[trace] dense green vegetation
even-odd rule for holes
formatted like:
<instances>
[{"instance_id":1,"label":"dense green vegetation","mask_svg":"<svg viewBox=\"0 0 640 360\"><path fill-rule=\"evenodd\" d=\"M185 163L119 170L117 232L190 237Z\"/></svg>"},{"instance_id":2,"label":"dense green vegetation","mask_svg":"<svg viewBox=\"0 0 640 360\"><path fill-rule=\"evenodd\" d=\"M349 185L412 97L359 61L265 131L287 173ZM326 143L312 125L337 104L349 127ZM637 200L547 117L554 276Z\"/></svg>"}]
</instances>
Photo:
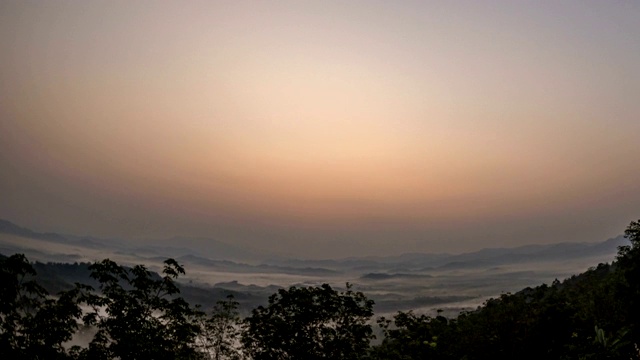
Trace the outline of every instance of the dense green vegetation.
<instances>
[{"instance_id":1,"label":"dense green vegetation","mask_svg":"<svg viewBox=\"0 0 640 360\"><path fill-rule=\"evenodd\" d=\"M580 275L488 300L483 306L452 319L400 312L391 319L377 318L385 337L376 345L371 345L373 302L360 292L354 292L348 284L346 291L333 290L329 285L283 289L270 297L267 305L256 307L248 317L240 319L237 301L232 297L217 303L208 314L184 300L175 281L185 271L175 260L168 259L161 274L150 272L143 264L128 269L108 260L92 264L79 264L58 267L59 271L77 272L81 278L83 269L91 274L87 281L70 286L56 282L53 276L38 278L59 291L52 297L36 280L36 269L43 269L41 264L32 265L20 254L0 258L0 359L620 359L639 358L640 326L640 220L631 223L624 233L631 245L620 247L616 261L611 264L601 264Z\"/></svg>"}]
</instances>

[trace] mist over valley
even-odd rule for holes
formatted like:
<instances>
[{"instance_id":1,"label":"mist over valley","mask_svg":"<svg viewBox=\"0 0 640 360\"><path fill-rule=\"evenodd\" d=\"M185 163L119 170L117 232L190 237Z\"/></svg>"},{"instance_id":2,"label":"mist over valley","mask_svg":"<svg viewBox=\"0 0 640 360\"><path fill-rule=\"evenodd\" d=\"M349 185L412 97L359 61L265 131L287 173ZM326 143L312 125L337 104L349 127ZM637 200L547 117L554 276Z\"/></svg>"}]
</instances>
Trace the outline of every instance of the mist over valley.
<instances>
[{"instance_id":1,"label":"mist over valley","mask_svg":"<svg viewBox=\"0 0 640 360\"><path fill-rule=\"evenodd\" d=\"M218 241L178 237L150 242L155 245L146 246L121 239L102 239L95 237L36 232L4 220L0 220L0 254L24 253L30 260L45 263L90 263L107 258L128 266L143 264L155 271L161 270L164 259L175 258L187 271L181 281L185 298L206 306L232 293L239 301L243 312L266 302L267 297L279 289L291 286L317 286L327 283L336 288L343 288L348 282L374 300L377 315L409 310L432 314L439 310L450 316L454 316L461 311L474 309L487 299L505 293L518 291L524 288L567 278L600 263L607 263L613 260L618 247L629 242L621 236L596 243L566 243L523 246L511 248L490 248L462 254L439 254L414 253L397 256L356 257L316 260L290 258L243 249ZM77 280L66 274L57 274L58 280L70 284ZM198 244L202 248L192 248L192 244Z\"/></svg>"}]
</instances>

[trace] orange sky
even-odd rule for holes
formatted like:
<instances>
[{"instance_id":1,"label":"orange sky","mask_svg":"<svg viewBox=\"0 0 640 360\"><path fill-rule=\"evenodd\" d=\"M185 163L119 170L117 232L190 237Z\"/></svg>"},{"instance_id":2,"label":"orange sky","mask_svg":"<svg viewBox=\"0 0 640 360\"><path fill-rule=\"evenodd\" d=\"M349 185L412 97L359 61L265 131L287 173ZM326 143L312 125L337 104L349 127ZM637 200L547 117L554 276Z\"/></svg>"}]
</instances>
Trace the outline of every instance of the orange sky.
<instances>
[{"instance_id":1,"label":"orange sky","mask_svg":"<svg viewBox=\"0 0 640 360\"><path fill-rule=\"evenodd\" d=\"M177 235L209 236L241 245L287 251L300 256L331 256L418 251L460 251L486 247L562 241L597 241L617 234L640 210L640 119L640 6L633 2L429 2L343 1L221 2L39 2L3 1L0 8L0 217L38 229L137 239Z\"/></svg>"}]
</instances>

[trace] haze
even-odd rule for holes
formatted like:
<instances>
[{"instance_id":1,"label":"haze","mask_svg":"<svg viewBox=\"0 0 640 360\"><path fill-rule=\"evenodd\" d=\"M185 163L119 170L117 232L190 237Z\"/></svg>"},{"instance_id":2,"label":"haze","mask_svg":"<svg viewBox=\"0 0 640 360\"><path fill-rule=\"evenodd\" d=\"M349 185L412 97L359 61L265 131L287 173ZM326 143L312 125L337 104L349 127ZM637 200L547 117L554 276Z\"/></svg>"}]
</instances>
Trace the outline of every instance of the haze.
<instances>
[{"instance_id":1,"label":"haze","mask_svg":"<svg viewBox=\"0 0 640 360\"><path fill-rule=\"evenodd\" d=\"M614 236L639 214L640 198L640 2L552 1L433 1L288 1L266 2L223 1L183 2L155 1L1 1L0 6L0 216L34 229L128 239L142 243L175 235L206 237L234 244L309 258L439 251L458 252L488 247L569 241L598 241Z\"/></svg>"}]
</instances>

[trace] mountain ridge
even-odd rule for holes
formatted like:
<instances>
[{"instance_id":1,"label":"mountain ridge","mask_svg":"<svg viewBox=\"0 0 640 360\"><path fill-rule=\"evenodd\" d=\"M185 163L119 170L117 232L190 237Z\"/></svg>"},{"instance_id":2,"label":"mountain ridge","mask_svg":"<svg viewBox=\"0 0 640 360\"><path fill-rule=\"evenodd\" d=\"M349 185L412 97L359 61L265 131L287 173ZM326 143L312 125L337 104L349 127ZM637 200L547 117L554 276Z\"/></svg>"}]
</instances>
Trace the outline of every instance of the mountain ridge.
<instances>
[{"instance_id":1,"label":"mountain ridge","mask_svg":"<svg viewBox=\"0 0 640 360\"><path fill-rule=\"evenodd\" d=\"M426 253L414 252L391 256L370 256L312 260L295 258L277 259L259 256L255 251L206 237L198 237L176 236L164 239L149 240L157 243L147 245L139 243L128 247L121 242L87 236L64 235L50 232L43 233L37 232L4 219L0 219L0 233L8 234L63 244L69 244L93 248L114 248L121 252L130 252L140 255L178 257L186 257L196 262L209 261L218 262L233 261L235 265L241 265L248 261L248 266L261 268L268 271L280 268L286 272L291 272L292 268L314 272L334 273L332 269L355 269L373 273L377 269L395 266L407 270L422 270L483 267L535 261L539 262L609 255L613 256L617 251L618 247L626 244L627 240L622 235L599 242L566 242L550 244L532 244L513 247L482 248L476 251L457 254L443 253Z\"/></svg>"}]
</instances>

